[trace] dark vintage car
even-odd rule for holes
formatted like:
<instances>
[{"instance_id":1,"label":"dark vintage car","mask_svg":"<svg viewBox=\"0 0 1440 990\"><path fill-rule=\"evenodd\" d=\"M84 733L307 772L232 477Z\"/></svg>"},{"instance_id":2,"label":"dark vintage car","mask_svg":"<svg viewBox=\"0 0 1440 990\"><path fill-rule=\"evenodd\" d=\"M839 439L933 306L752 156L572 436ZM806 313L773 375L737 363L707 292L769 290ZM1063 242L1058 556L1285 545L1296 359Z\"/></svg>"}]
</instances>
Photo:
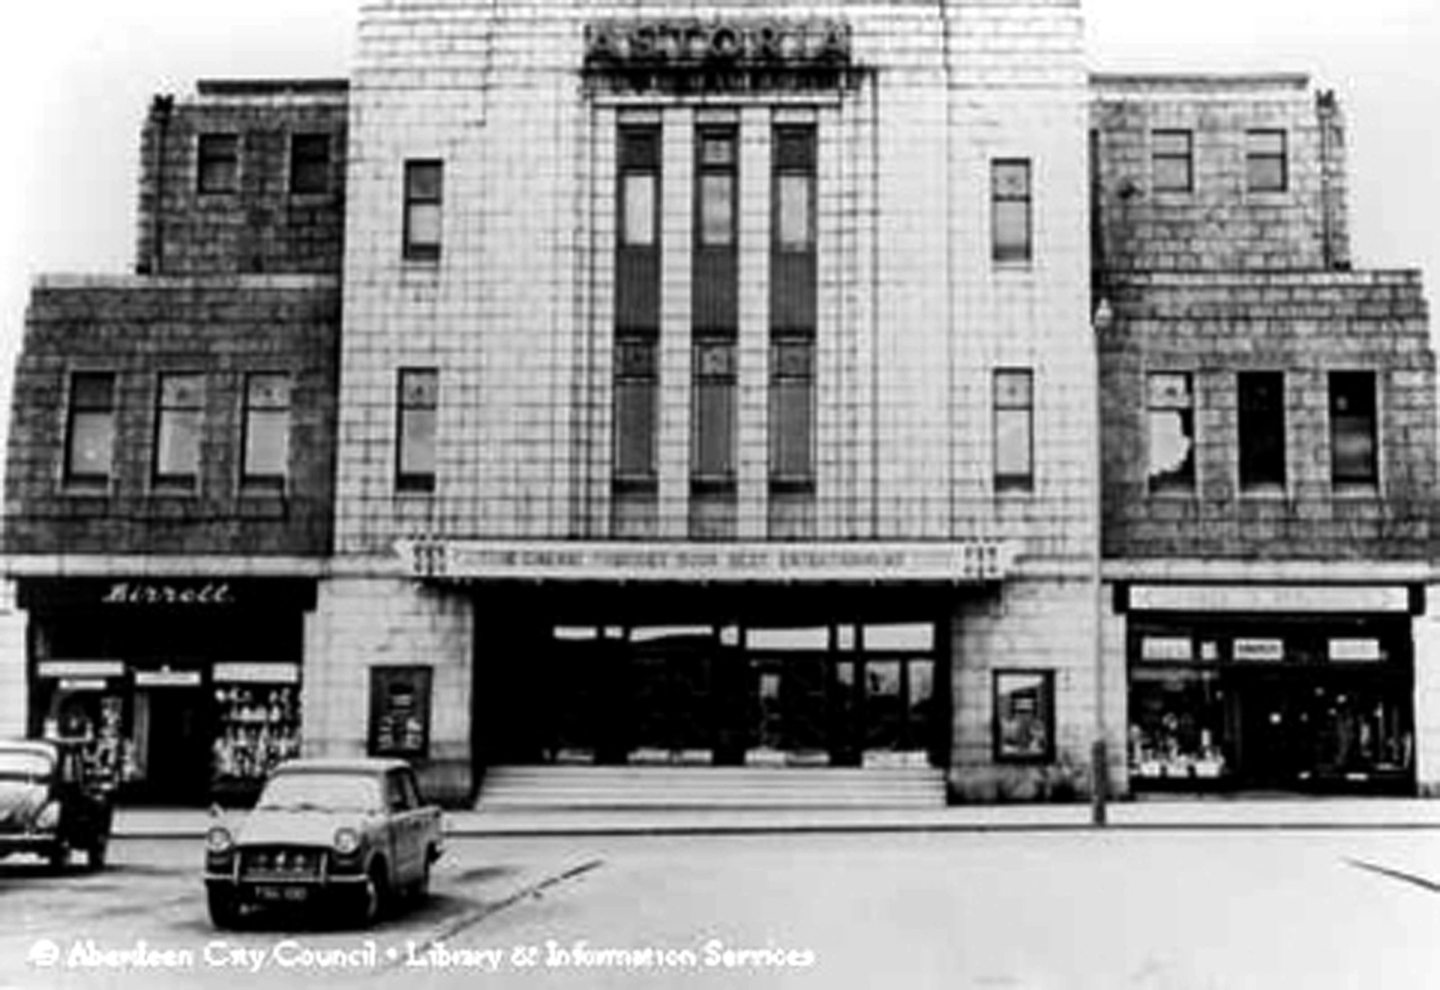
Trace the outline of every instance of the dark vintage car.
<instances>
[{"instance_id":1,"label":"dark vintage car","mask_svg":"<svg viewBox=\"0 0 1440 990\"><path fill-rule=\"evenodd\" d=\"M0 741L0 859L15 853L28 853L45 858L56 871L68 866L72 850L84 850L89 868L100 869L104 864L111 830L112 808L108 792L87 778L85 763L79 745L45 740Z\"/></svg>"},{"instance_id":2,"label":"dark vintage car","mask_svg":"<svg viewBox=\"0 0 1440 990\"><path fill-rule=\"evenodd\" d=\"M207 833L204 875L212 924L226 929L257 908L335 909L346 920L368 925L385 913L402 893L419 900L428 895L431 868L442 852L441 809L423 804L410 766L402 760L367 759L286 761L271 773L252 812L238 825L217 822Z\"/></svg>"}]
</instances>

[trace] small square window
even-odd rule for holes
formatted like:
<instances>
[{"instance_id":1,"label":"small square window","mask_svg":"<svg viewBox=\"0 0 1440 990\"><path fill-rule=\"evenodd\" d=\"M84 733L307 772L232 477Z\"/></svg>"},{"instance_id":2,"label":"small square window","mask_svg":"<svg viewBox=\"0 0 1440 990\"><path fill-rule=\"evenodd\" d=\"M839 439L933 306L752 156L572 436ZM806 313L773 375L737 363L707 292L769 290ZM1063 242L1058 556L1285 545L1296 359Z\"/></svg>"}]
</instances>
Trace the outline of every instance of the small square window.
<instances>
[{"instance_id":1,"label":"small square window","mask_svg":"<svg viewBox=\"0 0 1440 990\"><path fill-rule=\"evenodd\" d=\"M1286 132L1282 130L1249 130L1246 135L1246 164L1247 190L1254 192L1282 192L1286 190L1288 181L1287 166Z\"/></svg>"},{"instance_id":2,"label":"small square window","mask_svg":"<svg viewBox=\"0 0 1440 990\"><path fill-rule=\"evenodd\" d=\"M1192 133L1187 130L1157 130L1152 133L1152 186L1156 192L1191 192L1193 187L1193 164Z\"/></svg>"},{"instance_id":3,"label":"small square window","mask_svg":"<svg viewBox=\"0 0 1440 990\"><path fill-rule=\"evenodd\" d=\"M239 185L239 140L236 134L207 133L199 135L197 147L197 191L202 194L216 194L237 192Z\"/></svg>"}]
</instances>

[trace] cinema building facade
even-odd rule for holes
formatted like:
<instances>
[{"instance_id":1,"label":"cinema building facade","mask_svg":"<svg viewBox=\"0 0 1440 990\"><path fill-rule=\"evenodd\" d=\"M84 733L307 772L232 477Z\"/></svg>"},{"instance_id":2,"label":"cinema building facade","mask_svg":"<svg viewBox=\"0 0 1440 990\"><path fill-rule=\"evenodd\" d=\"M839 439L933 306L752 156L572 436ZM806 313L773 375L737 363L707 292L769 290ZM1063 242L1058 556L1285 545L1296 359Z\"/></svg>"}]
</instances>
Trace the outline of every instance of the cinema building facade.
<instances>
[{"instance_id":1,"label":"cinema building facade","mask_svg":"<svg viewBox=\"0 0 1440 990\"><path fill-rule=\"evenodd\" d=\"M173 256L102 299L95 284L42 283L33 299L11 430L5 552L20 597L2 626L26 664L6 667L5 729L45 732L53 691L117 693L121 734L142 729L136 697L193 668L192 737L209 745L285 734L307 755L387 754L413 759L430 794L455 803L546 800L547 779L681 788L698 778L835 790L836 799L942 801L1066 799L1091 787L1093 743L1104 740L1112 790L1307 785L1295 769L1252 774L1276 697L1296 715L1318 687L1345 696L1372 767L1305 757L1328 780L1411 791L1440 772L1425 744L1433 450L1433 367L1416 276L1348 272L1339 127L1301 80L1090 77L1083 62L1080 9L1069 2L634 7L506 3L366 3L349 83L207 83L170 118L174 175L141 191L174 212L159 249L142 199L141 260ZM1296 387L1290 474L1258 501L1220 491L1235 457L1231 377L1277 371ZM75 628L97 594L102 617L144 607L197 631L187 645L140 621L153 643L93 637L56 653L47 627ZM190 492L175 492L164 423L187 411L204 435ZM318 192L316 120L285 115L320 102L345 136L323 147L343 184ZM1283 190L1246 191L1249 132L1264 132L1253 168L1295 177ZM294 665L290 694L244 693L222 677L274 675ZM223 360L152 338L196 323ZM115 303L169 297L170 317L127 322ZM1380 484L1356 489L1367 408ZM114 419L114 468L97 484L93 444ZM277 592L283 642L252 642ZM228 194L174 198L221 178L238 161ZM235 377L294 368L312 387ZM206 610L236 632L206 646ZM1328 544L1292 528L1322 514ZM222 375L195 400L193 371ZM104 395L94 375L129 367ZM1347 492L1331 492L1332 446Z\"/></svg>"}]
</instances>

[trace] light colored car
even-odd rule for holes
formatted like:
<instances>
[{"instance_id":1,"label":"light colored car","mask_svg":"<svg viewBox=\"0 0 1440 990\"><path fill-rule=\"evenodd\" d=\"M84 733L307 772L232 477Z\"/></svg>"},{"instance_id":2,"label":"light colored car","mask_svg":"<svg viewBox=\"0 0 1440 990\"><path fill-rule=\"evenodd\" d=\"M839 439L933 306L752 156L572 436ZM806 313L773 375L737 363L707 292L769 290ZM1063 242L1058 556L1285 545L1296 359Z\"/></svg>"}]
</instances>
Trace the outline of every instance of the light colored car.
<instances>
[{"instance_id":1,"label":"light colored car","mask_svg":"<svg viewBox=\"0 0 1440 990\"><path fill-rule=\"evenodd\" d=\"M412 769L405 761L374 759L304 759L288 761L272 771L252 812L237 827L217 822L207 833L204 876L211 920L219 928L231 927L249 910L268 907L337 908L349 919L364 925L379 919L403 894L419 900L428 896L431 868L442 852L441 809L422 804Z\"/></svg>"},{"instance_id":2,"label":"light colored car","mask_svg":"<svg viewBox=\"0 0 1440 990\"><path fill-rule=\"evenodd\" d=\"M89 778L79 745L49 740L0 741L0 860L13 853L28 853L43 857L57 871L64 869L74 848L85 851L89 869L97 870L104 866L113 812L107 791Z\"/></svg>"}]
</instances>

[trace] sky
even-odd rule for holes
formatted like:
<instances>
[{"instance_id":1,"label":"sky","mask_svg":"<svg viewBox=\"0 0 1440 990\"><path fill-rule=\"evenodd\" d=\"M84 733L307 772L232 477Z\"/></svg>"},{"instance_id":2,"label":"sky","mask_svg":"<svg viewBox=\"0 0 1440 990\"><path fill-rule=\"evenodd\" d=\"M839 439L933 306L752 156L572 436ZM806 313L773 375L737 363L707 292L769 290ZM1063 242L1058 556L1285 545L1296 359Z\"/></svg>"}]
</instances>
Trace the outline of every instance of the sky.
<instances>
[{"instance_id":1,"label":"sky","mask_svg":"<svg viewBox=\"0 0 1440 990\"><path fill-rule=\"evenodd\" d=\"M23 326L23 312L32 276L52 272L122 273L131 270L135 241L136 183L140 126L152 94L190 92L197 77L346 76L356 34L357 0L14 0L0 6L0 248L0 390L4 390ZM1348 121L1352 247L1356 267L1420 267L1432 297L1440 266L1440 67L1440 0L1205 0L1083 0L1089 65L1095 71L1299 71L1311 73L1320 87L1336 89Z\"/></svg>"}]
</instances>

